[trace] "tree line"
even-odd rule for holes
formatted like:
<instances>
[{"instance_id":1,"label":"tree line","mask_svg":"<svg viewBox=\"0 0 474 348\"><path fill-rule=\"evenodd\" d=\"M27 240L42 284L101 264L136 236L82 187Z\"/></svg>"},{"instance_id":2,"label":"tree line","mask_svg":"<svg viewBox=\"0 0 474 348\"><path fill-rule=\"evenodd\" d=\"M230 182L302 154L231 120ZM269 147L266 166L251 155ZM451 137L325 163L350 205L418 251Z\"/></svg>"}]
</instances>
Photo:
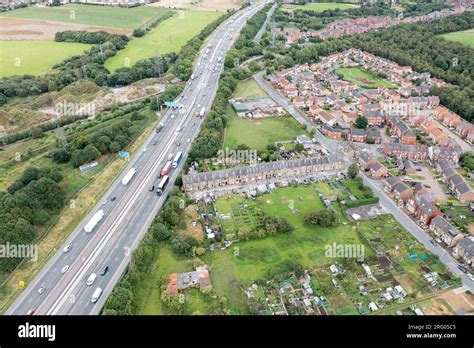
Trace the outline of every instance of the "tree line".
<instances>
[{"instance_id":1,"label":"tree line","mask_svg":"<svg viewBox=\"0 0 474 348\"><path fill-rule=\"evenodd\" d=\"M64 206L65 197L65 193L60 184L63 178L61 172L56 169L48 167L41 168L35 167L28 167L23 173L20 178L8 187L7 191L0 191L0 245L27 245L33 243L41 231L47 228ZM0 258L0 272L5 273L9 273L21 262L22 258L18 257L12 257L8 258Z\"/></svg>"}]
</instances>

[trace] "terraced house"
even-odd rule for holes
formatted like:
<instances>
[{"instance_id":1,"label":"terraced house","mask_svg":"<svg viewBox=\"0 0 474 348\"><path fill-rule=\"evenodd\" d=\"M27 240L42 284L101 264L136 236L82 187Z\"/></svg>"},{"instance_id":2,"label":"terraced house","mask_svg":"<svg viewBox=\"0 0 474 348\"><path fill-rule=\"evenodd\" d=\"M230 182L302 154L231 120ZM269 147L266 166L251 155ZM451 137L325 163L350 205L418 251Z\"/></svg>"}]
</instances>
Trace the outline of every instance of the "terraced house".
<instances>
[{"instance_id":1,"label":"terraced house","mask_svg":"<svg viewBox=\"0 0 474 348\"><path fill-rule=\"evenodd\" d=\"M258 164L254 166L240 167L209 172L195 173L183 176L183 186L186 192L196 191L233 185L241 185L271 181L277 181L280 179L290 178L315 174L326 171L338 171L344 168L342 161L334 155L329 156L305 158L285 161L278 161Z\"/></svg>"}]
</instances>

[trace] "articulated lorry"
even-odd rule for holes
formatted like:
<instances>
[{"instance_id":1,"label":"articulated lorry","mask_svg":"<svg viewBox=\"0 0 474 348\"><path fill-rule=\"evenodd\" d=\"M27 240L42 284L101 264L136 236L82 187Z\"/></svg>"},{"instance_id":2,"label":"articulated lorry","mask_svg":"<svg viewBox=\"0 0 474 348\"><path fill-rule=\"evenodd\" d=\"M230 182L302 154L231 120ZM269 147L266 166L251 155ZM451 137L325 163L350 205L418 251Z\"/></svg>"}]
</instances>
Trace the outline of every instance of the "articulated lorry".
<instances>
[{"instance_id":1,"label":"articulated lorry","mask_svg":"<svg viewBox=\"0 0 474 348\"><path fill-rule=\"evenodd\" d=\"M91 233L96 226L102 219L104 215L104 211L102 210L98 210L93 216L89 222L85 225L84 229L86 233Z\"/></svg>"}]
</instances>

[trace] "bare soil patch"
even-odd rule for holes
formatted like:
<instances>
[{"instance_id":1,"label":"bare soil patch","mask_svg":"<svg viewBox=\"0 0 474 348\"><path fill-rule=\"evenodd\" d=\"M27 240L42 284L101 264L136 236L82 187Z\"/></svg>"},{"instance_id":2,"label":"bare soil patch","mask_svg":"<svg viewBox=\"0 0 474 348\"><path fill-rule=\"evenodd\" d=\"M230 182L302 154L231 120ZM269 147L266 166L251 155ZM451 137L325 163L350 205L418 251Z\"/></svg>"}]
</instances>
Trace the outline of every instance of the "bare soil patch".
<instances>
[{"instance_id":1,"label":"bare soil patch","mask_svg":"<svg viewBox=\"0 0 474 348\"><path fill-rule=\"evenodd\" d=\"M130 31L120 29L105 27L85 25L51 21L1 17L0 20L0 37L4 40L54 40L55 33L57 32L69 30L80 31L80 30L93 32L102 30L114 34L120 34L131 35Z\"/></svg>"}]
</instances>

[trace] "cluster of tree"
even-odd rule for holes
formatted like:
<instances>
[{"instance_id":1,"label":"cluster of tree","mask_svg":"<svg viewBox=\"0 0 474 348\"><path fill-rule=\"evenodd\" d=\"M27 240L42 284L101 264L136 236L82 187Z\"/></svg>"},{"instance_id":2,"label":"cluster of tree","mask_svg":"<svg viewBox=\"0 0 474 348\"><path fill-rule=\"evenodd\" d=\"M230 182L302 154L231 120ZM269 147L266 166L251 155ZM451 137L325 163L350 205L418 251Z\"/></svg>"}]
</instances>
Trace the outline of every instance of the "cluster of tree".
<instances>
[{"instance_id":1,"label":"cluster of tree","mask_svg":"<svg viewBox=\"0 0 474 348\"><path fill-rule=\"evenodd\" d=\"M338 225L339 221L336 213L334 209L328 208L318 210L309 212L304 216L304 222L310 225L324 227L334 227Z\"/></svg>"},{"instance_id":2,"label":"cluster of tree","mask_svg":"<svg viewBox=\"0 0 474 348\"><path fill-rule=\"evenodd\" d=\"M107 153L116 153L126 147L139 133L142 127L135 123L145 119L141 112L133 111L129 117L118 122L105 127L102 127L96 131L86 136L80 134L71 139L67 144L50 152L51 158L57 163L63 163L70 162L73 167L77 167L83 164L94 160Z\"/></svg>"},{"instance_id":3,"label":"cluster of tree","mask_svg":"<svg viewBox=\"0 0 474 348\"><path fill-rule=\"evenodd\" d=\"M41 124L31 129L16 133L13 133L0 138L0 143L5 144L11 144L17 141L25 139L32 137L36 138L41 137L43 133L54 129L60 127L77 122L87 117L87 114L82 116L65 116L60 118L60 119Z\"/></svg>"},{"instance_id":4,"label":"cluster of tree","mask_svg":"<svg viewBox=\"0 0 474 348\"><path fill-rule=\"evenodd\" d=\"M128 36L124 35L111 34L104 31L93 32L85 31L77 31L67 30L69 31L56 32L55 37L55 41L60 42L72 42L88 44L103 44L110 41L116 37L118 37L125 42L129 41Z\"/></svg>"},{"instance_id":5,"label":"cluster of tree","mask_svg":"<svg viewBox=\"0 0 474 348\"><path fill-rule=\"evenodd\" d=\"M258 239L263 238L281 233L286 233L290 232L294 229L292 225L284 218L273 216L265 216L263 220L263 228L258 229L252 226L244 225L239 227L237 232L239 239L243 240Z\"/></svg>"},{"instance_id":6,"label":"cluster of tree","mask_svg":"<svg viewBox=\"0 0 474 348\"><path fill-rule=\"evenodd\" d=\"M462 154L460 158L460 162L472 172L473 170L474 172L474 153L473 151L469 151Z\"/></svg>"},{"instance_id":7,"label":"cluster of tree","mask_svg":"<svg viewBox=\"0 0 474 348\"><path fill-rule=\"evenodd\" d=\"M370 198L374 197L374 195L372 189L368 186L364 184L362 178L360 177L356 177L354 180L357 185L357 188L362 192L363 196L363 198Z\"/></svg>"},{"instance_id":8,"label":"cluster of tree","mask_svg":"<svg viewBox=\"0 0 474 348\"><path fill-rule=\"evenodd\" d=\"M296 277L300 277L304 275L304 271L305 269L303 265L299 261L293 260L288 259L280 262L273 266L268 270L268 278L273 279L277 278L286 277L290 274L294 274Z\"/></svg>"},{"instance_id":9,"label":"cluster of tree","mask_svg":"<svg viewBox=\"0 0 474 348\"><path fill-rule=\"evenodd\" d=\"M357 164L353 163L349 166L348 170L348 174L350 178L355 179L357 176L359 172L359 168L358 168Z\"/></svg>"},{"instance_id":10,"label":"cluster of tree","mask_svg":"<svg viewBox=\"0 0 474 348\"><path fill-rule=\"evenodd\" d=\"M43 168L29 167L23 172L22 176L4 191L0 191L0 245L26 245L32 243L37 235L38 230L47 226L61 210L64 206L65 194L63 190L59 184L63 178L61 174L58 170L51 168ZM0 272L5 273L11 272L18 264L22 259L12 257L10 258L0 258Z\"/></svg>"},{"instance_id":11,"label":"cluster of tree","mask_svg":"<svg viewBox=\"0 0 474 348\"><path fill-rule=\"evenodd\" d=\"M368 121L367 117L360 115L356 118L356 120L354 124L355 128L362 129L366 129L368 125Z\"/></svg>"}]
</instances>

